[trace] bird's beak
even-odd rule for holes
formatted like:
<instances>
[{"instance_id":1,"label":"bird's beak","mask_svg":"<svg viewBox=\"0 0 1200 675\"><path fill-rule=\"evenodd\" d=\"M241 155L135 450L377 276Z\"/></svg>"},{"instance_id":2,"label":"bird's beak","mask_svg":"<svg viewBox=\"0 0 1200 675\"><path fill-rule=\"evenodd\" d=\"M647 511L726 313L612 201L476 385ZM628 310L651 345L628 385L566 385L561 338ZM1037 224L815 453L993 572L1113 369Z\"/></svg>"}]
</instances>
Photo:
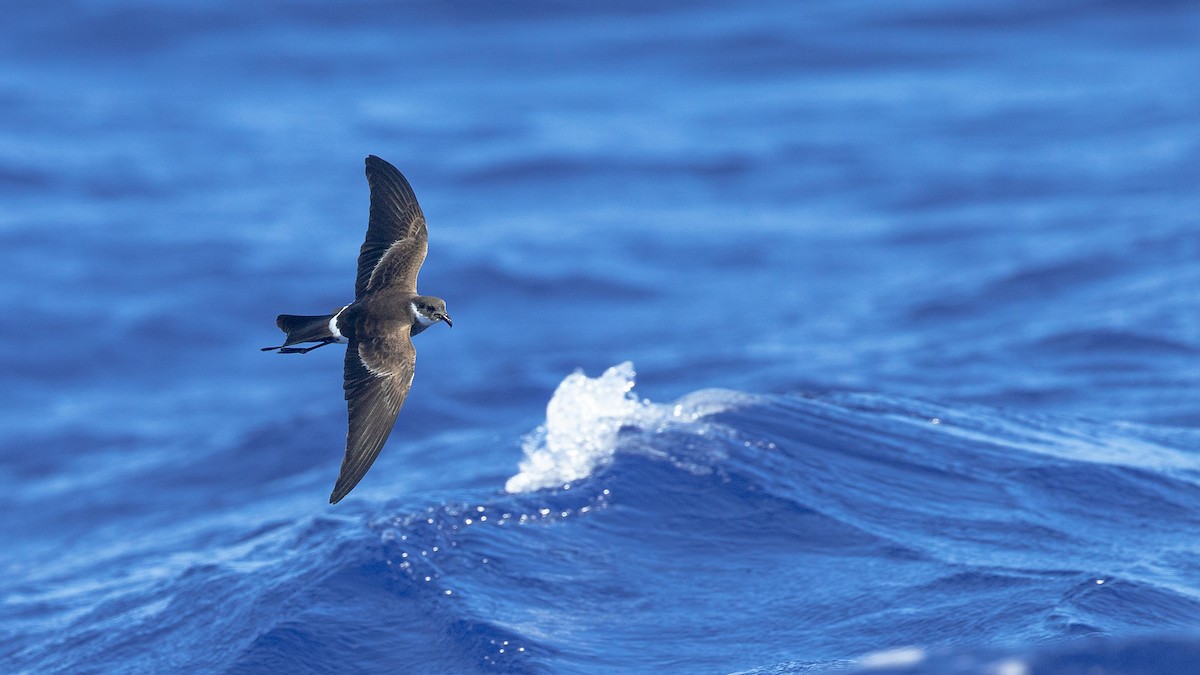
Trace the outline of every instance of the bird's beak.
<instances>
[{"instance_id":1,"label":"bird's beak","mask_svg":"<svg viewBox=\"0 0 1200 675\"><path fill-rule=\"evenodd\" d=\"M442 314L441 319L446 322L448 326L452 328L453 324L450 316L446 314Z\"/></svg>"}]
</instances>

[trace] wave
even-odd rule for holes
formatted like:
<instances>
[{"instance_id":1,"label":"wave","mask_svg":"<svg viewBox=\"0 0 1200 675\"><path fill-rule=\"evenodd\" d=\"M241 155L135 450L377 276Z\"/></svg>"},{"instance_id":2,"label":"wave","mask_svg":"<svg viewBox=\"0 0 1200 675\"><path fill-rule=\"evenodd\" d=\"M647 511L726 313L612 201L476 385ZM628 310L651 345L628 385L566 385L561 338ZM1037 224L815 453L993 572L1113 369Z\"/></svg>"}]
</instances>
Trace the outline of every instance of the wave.
<instances>
[{"instance_id":1,"label":"wave","mask_svg":"<svg viewBox=\"0 0 1200 675\"><path fill-rule=\"evenodd\" d=\"M1180 528L1200 521L1200 431L1034 415L866 393L760 394L705 389L664 404L637 397L634 366L627 361L591 378L578 371L564 379L548 402L545 422L524 439L524 460L505 484L355 503L335 517L267 517L236 509L173 523L170 536L146 538L91 555L85 568L65 560L10 594L3 610L9 627L24 627L2 643L20 670L80 669L97 665L152 671L185 661L216 669L281 670L299 660L318 670L391 670L414 665L441 672L637 671L662 663L680 670L795 672L887 662L887 648L912 645L903 655L935 668L940 654L999 653L1043 658L1030 646L1105 635L1134 639L1188 629L1200 620L1200 586Z\"/></svg>"},{"instance_id":2,"label":"wave","mask_svg":"<svg viewBox=\"0 0 1200 675\"><path fill-rule=\"evenodd\" d=\"M704 390L686 396L671 404L656 404L646 399L639 400L633 393L636 374L632 362L624 362L607 369L600 377L589 378L580 369L566 377L556 389L547 407L545 423L525 438L522 445L525 457L520 464L520 471L506 482L505 489L512 494L562 485L588 477L598 469L610 463L618 448L660 454L653 446L627 444L619 445L622 434L636 430L656 434L666 434L685 429L694 436L703 437L721 433L726 428L708 421L715 414L755 401L755 397L738 392L714 389ZM709 444L710 449L720 453L718 444ZM698 458L690 457L685 462L694 463Z\"/></svg>"}]
</instances>

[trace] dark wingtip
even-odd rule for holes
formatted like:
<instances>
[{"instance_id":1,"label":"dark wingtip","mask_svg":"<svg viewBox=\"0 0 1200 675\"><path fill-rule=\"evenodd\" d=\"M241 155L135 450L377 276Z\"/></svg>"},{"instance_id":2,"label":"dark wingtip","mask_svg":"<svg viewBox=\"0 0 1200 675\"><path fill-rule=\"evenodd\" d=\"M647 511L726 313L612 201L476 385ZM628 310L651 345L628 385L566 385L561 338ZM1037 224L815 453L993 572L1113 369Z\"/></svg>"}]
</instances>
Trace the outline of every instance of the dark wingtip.
<instances>
[{"instance_id":1,"label":"dark wingtip","mask_svg":"<svg viewBox=\"0 0 1200 675\"><path fill-rule=\"evenodd\" d=\"M329 504L336 504L349 494L357 484L358 480L347 485L342 476L339 477L330 496Z\"/></svg>"},{"instance_id":2,"label":"dark wingtip","mask_svg":"<svg viewBox=\"0 0 1200 675\"><path fill-rule=\"evenodd\" d=\"M334 487L329 499L330 505L339 503L351 490L353 488L348 489L339 481Z\"/></svg>"},{"instance_id":3,"label":"dark wingtip","mask_svg":"<svg viewBox=\"0 0 1200 675\"><path fill-rule=\"evenodd\" d=\"M388 169L396 172L396 168L392 164L381 158L372 154L366 157L364 161L365 166L368 172L371 170L373 165L378 168Z\"/></svg>"}]
</instances>

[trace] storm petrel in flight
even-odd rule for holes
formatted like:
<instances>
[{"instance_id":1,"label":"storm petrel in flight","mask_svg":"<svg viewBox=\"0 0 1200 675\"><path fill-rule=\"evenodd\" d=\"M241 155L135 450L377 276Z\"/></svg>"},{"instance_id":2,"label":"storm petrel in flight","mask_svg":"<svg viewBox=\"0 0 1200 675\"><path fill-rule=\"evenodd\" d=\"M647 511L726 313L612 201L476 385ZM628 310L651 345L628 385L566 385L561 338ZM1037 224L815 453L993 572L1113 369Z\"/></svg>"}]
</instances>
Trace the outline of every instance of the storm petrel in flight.
<instances>
[{"instance_id":1,"label":"storm petrel in flight","mask_svg":"<svg viewBox=\"0 0 1200 675\"><path fill-rule=\"evenodd\" d=\"M344 366L344 388L348 409L348 428L346 448L339 475L329 500L336 504L359 483L384 446L413 382L416 354L411 338L441 320L453 326L443 299L417 294L417 277L427 252L427 224L412 189L402 174L389 163L373 155L366 158L366 175L370 188L370 211L367 233L358 258L354 302L321 316L278 315L276 325L287 334L283 345L263 348L282 354L305 353L335 342L347 344ZM317 343L306 347L291 346L304 343Z\"/></svg>"}]
</instances>

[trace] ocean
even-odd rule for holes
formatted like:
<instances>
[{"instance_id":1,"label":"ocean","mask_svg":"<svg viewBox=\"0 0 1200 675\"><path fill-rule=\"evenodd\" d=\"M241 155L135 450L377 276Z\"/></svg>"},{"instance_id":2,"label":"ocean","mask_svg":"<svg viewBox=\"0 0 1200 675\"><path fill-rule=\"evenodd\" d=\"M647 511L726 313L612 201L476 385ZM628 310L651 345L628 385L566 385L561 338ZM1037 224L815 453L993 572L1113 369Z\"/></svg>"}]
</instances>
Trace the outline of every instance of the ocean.
<instances>
[{"instance_id":1,"label":"ocean","mask_svg":"<svg viewBox=\"0 0 1200 675\"><path fill-rule=\"evenodd\" d=\"M1193 2L1033 1L607 2L108 0L15 1L0 27L0 309L5 319L0 415L0 671L8 673L981 673L1187 673L1200 671L1200 10ZM338 506L326 504L345 448L341 346L281 357L258 349L279 342L276 313L320 314L350 302L369 202L362 161L373 153L407 175L428 218L430 245L419 288L446 300L455 328L436 325L419 336L416 380L389 443L361 484Z\"/></svg>"}]
</instances>

